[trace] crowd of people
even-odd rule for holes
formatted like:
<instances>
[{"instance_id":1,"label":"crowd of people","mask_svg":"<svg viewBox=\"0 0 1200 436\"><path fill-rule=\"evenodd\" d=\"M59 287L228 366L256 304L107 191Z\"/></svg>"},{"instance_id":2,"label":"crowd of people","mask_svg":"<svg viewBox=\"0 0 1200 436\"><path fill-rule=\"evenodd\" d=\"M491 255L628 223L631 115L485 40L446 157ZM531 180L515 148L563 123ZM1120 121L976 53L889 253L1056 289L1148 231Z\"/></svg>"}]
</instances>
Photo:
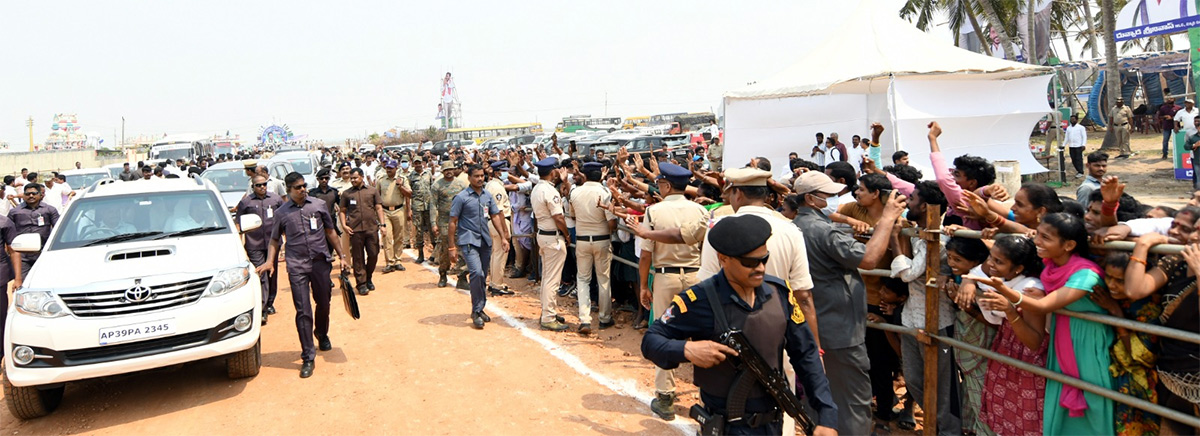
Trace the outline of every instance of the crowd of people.
<instances>
[{"instance_id":1,"label":"crowd of people","mask_svg":"<svg viewBox=\"0 0 1200 436\"><path fill-rule=\"evenodd\" d=\"M847 146L834 133L817 135L817 145L789 157L789 176L774 177L772 161L759 157L746 164L722 162L719 136L710 145L644 152L578 153L569 145L487 150L345 152L322 148L315 186L308 186L298 173L277 181L252 161L245 159L249 188L234 214L258 213L265 225L246 236L246 251L263 279L264 325L274 310L278 253L307 257L287 260L305 362L300 376L311 376L314 349L328 350L329 262L338 257L356 292L369 296L383 249L382 274L405 270L405 248L418 254L406 261L438 266L438 287L448 286L450 276L472 296L468 318L477 330L488 324L487 297L513 294L503 277L534 282L541 304L540 329L588 334L617 325L617 312L628 311L633 329L646 329L641 352L656 366L652 412L666 421L676 416L674 367L692 362L705 413L728 417L725 430L776 433L791 428L780 408L758 387L731 403L740 371L731 362L739 353L716 339L721 327L741 330L774 368L785 371L815 417L815 434L867 434L914 427L913 406L937 415L939 434L1189 434L1199 430L938 342L938 404L924 404L923 338L867 328L868 321L925 330L927 317L937 313L936 333L1195 416L1200 399L1200 345L1062 315L1057 310L1105 314L1192 332L1200 331L1196 273L1200 268L1200 190L1184 208L1144 204L1126 193L1117 176L1107 173L1107 153L1087 154L1086 177L1072 200L1041 183L1025 183L1014 193L997 184L993 163L974 155L946 156L939 149L940 125L929 125L930 181L898 151L884 167L879 152L880 123ZM7 215L18 228L42 225L23 209L42 210L42 185L27 183L24 202ZM139 177L127 167L128 180L202 172L210 161L141 167ZM1096 250L1095 243L1134 240L1133 252ZM938 248L920 235L930 222L938 222L943 234ZM928 280L944 295L937 309L924 307ZM1160 244L1186 245L1181 254L1155 255L1150 250ZM926 277L928 251L942 252L935 277ZM560 312L559 298L577 300L577 313ZM981 230L981 239L955 236L959 230ZM860 270L887 270L886 277L860 274ZM309 303L309 288L316 298L316 313ZM895 388L898 379L905 381L903 396Z\"/></svg>"}]
</instances>

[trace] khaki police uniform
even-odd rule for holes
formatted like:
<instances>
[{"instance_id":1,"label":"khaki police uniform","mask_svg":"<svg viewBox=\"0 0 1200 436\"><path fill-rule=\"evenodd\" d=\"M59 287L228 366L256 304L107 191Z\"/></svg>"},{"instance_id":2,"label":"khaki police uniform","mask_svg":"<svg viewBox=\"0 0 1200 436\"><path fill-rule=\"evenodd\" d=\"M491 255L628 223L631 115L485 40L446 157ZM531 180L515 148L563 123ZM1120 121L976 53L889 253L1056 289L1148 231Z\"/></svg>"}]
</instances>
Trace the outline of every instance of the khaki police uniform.
<instances>
[{"instance_id":1,"label":"khaki police uniform","mask_svg":"<svg viewBox=\"0 0 1200 436\"><path fill-rule=\"evenodd\" d=\"M488 224L490 234L493 242L490 259L489 272L488 276L493 283L499 283L503 276L508 254L508 250L501 250L502 246L498 242L502 238L502 234L489 219ZM504 225L511 230L512 207L508 194L500 180L493 178L485 184L485 189L491 196L503 215Z\"/></svg>"},{"instance_id":2,"label":"khaki police uniform","mask_svg":"<svg viewBox=\"0 0 1200 436\"><path fill-rule=\"evenodd\" d=\"M569 202L574 217L576 233L576 280L578 292L579 316L581 323L591 323L590 284L592 280L594 265L598 288L599 320L604 323L612 322L612 304L610 275L612 259L612 243L609 222L616 218L609 210L598 207L598 203L606 204L611 202L611 192L599 182L589 181L571 192Z\"/></svg>"},{"instance_id":3,"label":"khaki police uniform","mask_svg":"<svg viewBox=\"0 0 1200 436\"><path fill-rule=\"evenodd\" d=\"M391 266L400 264L401 257L404 245L404 231L407 227L408 199L401 190L409 188L409 181L403 176L397 173L395 178L388 178L385 173L378 181L378 188L385 217L388 223L387 227L381 229L386 265Z\"/></svg>"},{"instance_id":4,"label":"khaki police uniform","mask_svg":"<svg viewBox=\"0 0 1200 436\"><path fill-rule=\"evenodd\" d=\"M694 285L700 281L697 275L701 262L701 244L707 231L708 213L704 207L687 199L681 194L673 194L667 196L664 200L649 207L646 212L646 223L651 230L679 228L682 234L685 244L665 244L647 240L642 244L642 251L651 252L653 281L652 286L652 305L651 310L653 319L658 319L669 306L673 297L685 289ZM657 392L674 392L675 386L673 371L656 368L655 387Z\"/></svg>"},{"instance_id":5,"label":"khaki police uniform","mask_svg":"<svg viewBox=\"0 0 1200 436\"><path fill-rule=\"evenodd\" d=\"M1121 155L1128 155L1132 153L1130 146L1130 121L1132 120L1133 114L1128 105L1121 105L1120 107L1114 106L1110 111L1116 141Z\"/></svg>"},{"instance_id":6,"label":"khaki police uniform","mask_svg":"<svg viewBox=\"0 0 1200 436\"><path fill-rule=\"evenodd\" d=\"M551 323L556 321L556 296L560 285L562 272L567 256L567 236L560 233L552 216L563 214L563 203L558 191L552 183L543 180L536 183L531 194L531 201L536 222L537 243L542 263L540 295L542 310L540 323Z\"/></svg>"}]
</instances>

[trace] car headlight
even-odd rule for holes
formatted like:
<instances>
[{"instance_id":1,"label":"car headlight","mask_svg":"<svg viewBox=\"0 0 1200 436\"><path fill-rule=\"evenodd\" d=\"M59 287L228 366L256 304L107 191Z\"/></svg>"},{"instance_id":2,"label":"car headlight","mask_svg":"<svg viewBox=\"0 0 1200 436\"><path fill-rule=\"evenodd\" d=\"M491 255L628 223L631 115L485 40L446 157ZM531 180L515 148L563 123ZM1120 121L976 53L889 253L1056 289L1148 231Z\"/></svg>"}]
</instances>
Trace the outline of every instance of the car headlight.
<instances>
[{"instance_id":1,"label":"car headlight","mask_svg":"<svg viewBox=\"0 0 1200 436\"><path fill-rule=\"evenodd\" d=\"M69 315L62 303L55 294L47 291L25 290L18 290L14 295L14 304L18 311L24 314L48 318L54 318Z\"/></svg>"},{"instance_id":2,"label":"car headlight","mask_svg":"<svg viewBox=\"0 0 1200 436\"><path fill-rule=\"evenodd\" d=\"M223 295L246 284L249 280L251 273L250 265L246 264L241 266L221 271L213 277L206 289L207 296L218 296Z\"/></svg>"}]
</instances>

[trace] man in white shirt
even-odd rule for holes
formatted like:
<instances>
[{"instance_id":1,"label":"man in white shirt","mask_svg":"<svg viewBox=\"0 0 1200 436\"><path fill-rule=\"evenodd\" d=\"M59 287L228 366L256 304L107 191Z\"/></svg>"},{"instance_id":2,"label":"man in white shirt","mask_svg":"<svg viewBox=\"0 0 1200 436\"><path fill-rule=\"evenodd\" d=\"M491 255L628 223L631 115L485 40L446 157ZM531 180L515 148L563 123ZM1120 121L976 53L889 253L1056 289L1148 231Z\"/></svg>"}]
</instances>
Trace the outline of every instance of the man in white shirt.
<instances>
[{"instance_id":1,"label":"man in white shirt","mask_svg":"<svg viewBox=\"0 0 1200 436\"><path fill-rule=\"evenodd\" d=\"M69 187L65 182L65 178L58 174L55 174L46 180L46 189L44 198L44 202L58 211L60 216L64 210L66 202L65 199L68 198Z\"/></svg>"},{"instance_id":2,"label":"man in white shirt","mask_svg":"<svg viewBox=\"0 0 1200 436\"><path fill-rule=\"evenodd\" d=\"M816 144L812 149L810 156L819 167L823 168L826 165L829 149L825 144L824 134L819 132L816 135Z\"/></svg>"},{"instance_id":3,"label":"man in white shirt","mask_svg":"<svg viewBox=\"0 0 1200 436\"><path fill-rule=\"evenodd\" d=\"M1070 116L1070 124L1065 131L1065 143L1069 150L1072 163L1077 172L1076 178L1084 177L1083 164L1083 153L1085 149L1087 139L1086 132L1086 128L1078 124L1078 114Z\"/></svg>"},{"instance_id":4,"label":"man in white shirt","mask_svg":"<svg viewBox=\"0 0 1200 436\"><path fill-rule=\"evenodd\" d=\"M1176 123L1175 132L1182 130L1185 131L1185 136L1195 135L1198 131L1194 125L1194 120L1200 113L1200 108L1196 108L1193 99L1186 99L1184 107L1181 110L1177 111L1174 119Z\"/></svg>"}]
</instances>

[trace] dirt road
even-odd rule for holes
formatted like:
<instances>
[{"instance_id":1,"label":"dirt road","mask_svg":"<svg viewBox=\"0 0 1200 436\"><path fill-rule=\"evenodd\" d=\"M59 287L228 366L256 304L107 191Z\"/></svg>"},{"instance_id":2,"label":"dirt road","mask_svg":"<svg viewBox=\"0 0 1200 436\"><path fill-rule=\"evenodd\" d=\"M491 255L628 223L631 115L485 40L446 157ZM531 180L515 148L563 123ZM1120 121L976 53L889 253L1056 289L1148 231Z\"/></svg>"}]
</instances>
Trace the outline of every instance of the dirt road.
<instances>
[{"instance_id":1,"label":"dirt road","mask_svg":"<svg viewBox=\"0 0 1200 436\"><path fill-rule=\"evenodd\" d=\"M49 417L21 422L0 407L0 434L468 434L694 434L694 423L685 415L696 394L689 371L681 371L679 417L669 424L650 414L652 366L639 355L640 332L630 329L628 319L619 319L618 326L584 338L575 333L552 333L535 330L539 306L525 279L512 282L523 290L514 296L489 298L489 310L494 321L479 332L469 326L469 297L452 287L435 288L436 275L414 264L406 256L408 271L376 276L377 290L359 300L364 316L353 321L343 309L339 295L334 295L331 325L332 351L318 353L314 377L299 379L300 353L286 279L282 276L277 311L263 331L263 370L257 377L248 380L228 381L221 360L209 360L172 368L68 384L62 407ZM578 325L573 299L562 299L561 311L571 324Z\"/></svg>"}]
</instances>

